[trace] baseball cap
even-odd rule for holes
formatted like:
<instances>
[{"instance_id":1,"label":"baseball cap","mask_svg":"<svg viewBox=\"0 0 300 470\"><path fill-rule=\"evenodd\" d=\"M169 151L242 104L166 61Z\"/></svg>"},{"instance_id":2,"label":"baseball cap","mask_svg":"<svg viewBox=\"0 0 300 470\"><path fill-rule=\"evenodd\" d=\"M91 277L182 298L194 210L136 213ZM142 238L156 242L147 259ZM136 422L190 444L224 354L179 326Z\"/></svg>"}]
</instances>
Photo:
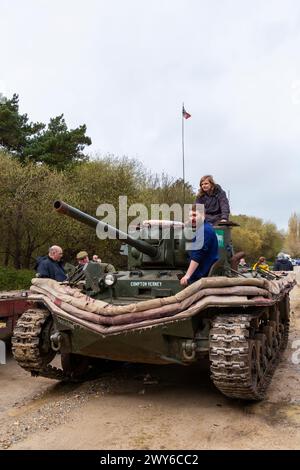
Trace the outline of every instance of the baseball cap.
<instances>
[{"instance_id":1,"label":"baseball cap","mask_svg":"<svg viewBox=\"0 0 300 470\"><path fill-rule=\"evenodd\" d=\"M83 259L88 256L88 253L85 251L80 251L78 254L77 252L76 259Z\"/></svg>"}]
</instances>

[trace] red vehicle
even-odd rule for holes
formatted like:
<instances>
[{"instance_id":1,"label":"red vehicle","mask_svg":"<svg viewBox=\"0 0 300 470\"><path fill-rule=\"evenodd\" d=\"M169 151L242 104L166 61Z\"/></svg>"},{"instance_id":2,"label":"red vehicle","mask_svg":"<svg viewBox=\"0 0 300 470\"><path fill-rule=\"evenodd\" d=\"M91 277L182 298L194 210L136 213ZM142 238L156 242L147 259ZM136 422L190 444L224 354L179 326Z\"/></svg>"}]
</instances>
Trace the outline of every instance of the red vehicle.
<instances>
[{"instance_id":1,"label":"red vehicle","mask_svg":"<svg viewBox=\"0 0 300 470\"><path fill-rule=\"evenodd\" d=\"M28 291L10 291L8 292L0 292L0 340L8 340L12 336L13 330L18 319L23 312L30 307L30 303L27 299Z\"/></svg>"}]
</instances>

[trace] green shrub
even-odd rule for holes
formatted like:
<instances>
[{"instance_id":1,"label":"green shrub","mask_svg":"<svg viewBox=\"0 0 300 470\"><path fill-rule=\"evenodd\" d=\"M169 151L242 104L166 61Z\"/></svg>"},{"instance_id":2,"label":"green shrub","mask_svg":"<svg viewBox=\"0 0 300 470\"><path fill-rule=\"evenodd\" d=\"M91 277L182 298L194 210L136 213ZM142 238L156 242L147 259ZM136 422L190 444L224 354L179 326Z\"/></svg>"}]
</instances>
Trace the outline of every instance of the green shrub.
<instances>
[{"instance_id":1,"label":"green shrub","mask_svg":"<svg viewBox=\"0 0 300 470\"><path fill-rule=\"evenodd\" d=\"M8 268L0 267L0 291L9 290L23 289L27 289L30 287L32 278L35 277L35 272L30 270L17 270L13 268Z\"/></svg>"}]
</instances>

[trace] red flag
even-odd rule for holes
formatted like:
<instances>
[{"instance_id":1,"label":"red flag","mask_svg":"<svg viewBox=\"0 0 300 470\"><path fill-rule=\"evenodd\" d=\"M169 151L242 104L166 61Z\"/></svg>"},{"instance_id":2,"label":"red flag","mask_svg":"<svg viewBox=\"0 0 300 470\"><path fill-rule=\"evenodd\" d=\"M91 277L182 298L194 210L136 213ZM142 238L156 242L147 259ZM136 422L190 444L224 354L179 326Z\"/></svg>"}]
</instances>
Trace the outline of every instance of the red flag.
<instances>
[{"instance_id":1,"label":"red flag","mask_svg":"<svg viewBox=\"0 0 300 470\"><path fill-rule=\"evenodd\" d=\"M184 105L182 109L182 114L185 119L187 119L191 117L191 116L192 115L187 112L186 111L184 107Z\"/></svg>"}]
</instances>

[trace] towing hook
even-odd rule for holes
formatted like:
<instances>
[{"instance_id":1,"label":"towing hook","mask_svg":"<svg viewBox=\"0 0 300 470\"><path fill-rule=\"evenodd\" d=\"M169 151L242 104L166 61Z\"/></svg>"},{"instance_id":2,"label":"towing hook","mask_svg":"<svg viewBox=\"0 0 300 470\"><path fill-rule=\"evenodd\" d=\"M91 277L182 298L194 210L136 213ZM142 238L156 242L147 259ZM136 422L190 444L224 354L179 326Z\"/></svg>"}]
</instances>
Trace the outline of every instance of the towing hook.
<instances>
[{"instance_id":1,"label":"towing hook","mask_svg":"<svg viewBox=\"0 0 300 470\"><path fill-rule=\"evenodd\" d=\"M55 332L50 336L51 346L54 351L58 351L61 349L62 337L61 333L59 332Z\"/></svg>"},{"instance_id":2,"label":"towing hook","mask_svg":"<svg viewBox=\"0 0 300 470\"><path fill-rule=\"evenodd\" d=\"M196 355L196 343L192 340L187 340L182 343L182 355L184 360L187 361L192 361L195 359Z\"/></svg>"}]
</instances>

